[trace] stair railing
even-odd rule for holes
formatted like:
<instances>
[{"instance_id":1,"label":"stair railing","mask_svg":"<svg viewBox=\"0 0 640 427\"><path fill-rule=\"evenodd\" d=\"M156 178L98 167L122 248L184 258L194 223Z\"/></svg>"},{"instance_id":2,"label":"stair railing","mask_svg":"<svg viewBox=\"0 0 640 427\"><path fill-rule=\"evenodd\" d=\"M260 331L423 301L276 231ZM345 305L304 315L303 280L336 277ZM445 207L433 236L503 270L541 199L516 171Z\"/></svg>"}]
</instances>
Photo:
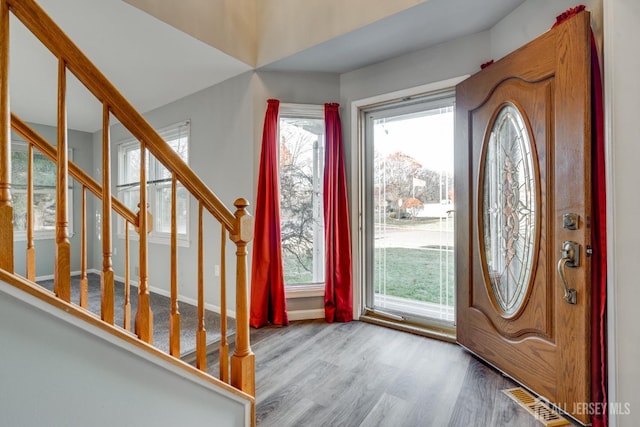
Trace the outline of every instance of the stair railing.
<instances>
[{"instance_id":1,"label":"stair railing","mask_svg":"<svg viewBox=\"0 0 640 427\"><path fill-rule=\"evenodd\" d=\"M58 298L70 303L71 254L68 230L67 203L69 174L82 185L83 214L82 225L82 274L80 306L87 303L82 290L86 285L86 189L102 200L102 245L103 259L101 275L102 294L101 319L109 324L114 324L114 273L112 265L112 210L134 226L139 234L138 310L135 317L136 335L148 344L153 342L153 316L150 305L147 253L147 234L150 229L146 208L135 214L111 195L110 116L114 116L140 143L140 164L144 165L148 151L170 171L172 178L171 274L170 279L171 306L169 354L180 357L180 315L178 309L177 268L176 186L180 183L198 203L198 329L196 335L196 367L204 371L206 367L206 332L204 322L204 296L203 215L205 210L221 225L222 235L221 308L220 379L251 396L255 395L255 358L249 344L247 245L252 238L253 219L246 210L248 203L244 198L235 201L236 212L232 213L76 46L34 0L0 0L0 254L0 268L15 275L13 249L13 210L11 200L11 127L34 147L56 162L57 168L56 199L56 256L54 274L54 291ZM57 148L49 144L17 117L11 115L9 101L9 16L10 12L23 23L58 60L58 99ZM102 186L68 160L66 104L67 71L71 72L103 105L102 130ZM236 339L229 372L226 322L225 245L227 234L236 247ZM30 280L35 280L35 256L33 242L33 228L27 230L27 275ZM140 207L147 207L146 172L144 166L140 170ZM129 264L125 267L125 307L128 302ZM128 263L128 224L125 228L125 258ZM125 308L124 328L130 328L131 320ZM32 189L27 191L29 212L33 201Z\"/></svg>"}]
</instances>

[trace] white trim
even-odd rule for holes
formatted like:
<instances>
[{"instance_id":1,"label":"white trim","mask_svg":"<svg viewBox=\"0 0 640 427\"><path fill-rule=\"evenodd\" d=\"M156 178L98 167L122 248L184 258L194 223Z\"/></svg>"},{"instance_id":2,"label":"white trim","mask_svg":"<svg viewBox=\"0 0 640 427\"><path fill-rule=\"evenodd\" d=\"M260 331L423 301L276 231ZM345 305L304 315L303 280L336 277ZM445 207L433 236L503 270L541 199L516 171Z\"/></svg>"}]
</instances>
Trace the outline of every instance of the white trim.
<instances>
[{"instance_id":1,"label":"white trim","mask_svg":"<svg viewBox=\"0 0 640 427\"><path fill-rule=\"evenodd\" d=\"M56 230L41 230L35 231L34 229L33 236L34 241L41 240L55 240L56 236ZM14 242L23 242L27 241L27 231L14 231ZM72 234L68 237L70 238L73 237Z\"/></svg>"},{"instance_id":2,"label":"white trim","mask_svg":"<svg viewBox=\"0 0 640 427\"><path fill-rule=\"evenodd\" d=\"M148 234L148 243L150 244L168 246L171 244L171 234L166 232L159 232L155 230ZM184 234L177 234L177 247L191 247L191 242L190 237ZM133 226L130 225L131 228L129 234L129 241L139 242L139 234L133 230ZM125 232L123 228L122 233L117 233L116 237L121 240L125 240Z\"/></svg>"},{"instance_id":3,"label":"white trim","mask_svg":"<svg viewBox=\"0 0 640 427\"><path fill-rule=\"evenodd\" d=\"M352 132L354 125L353 114L358 115L358 110L374 105L402 99L408 97L414 97L420 95L425 95L429 93L441 90L454 88L456 85L469 77L469 74L444 80L430 83L414 87L374 96L358 100L352 101ZM357 127L357 122L355 124Z\"/></svg>"},{"instance_id":4,"label":"white trim","mask_svg":"<svg viewBox=\"0 0 640 427\"><path fill-rule=\"evenodd\" d=\"M149 291L169 298L171 297L170 291L152 286L149 286ZM198 303L197 300L183 295L178 295L178 301L186 303L197 307ZM205 303L205 309L219 314L221 313L220 306L209 303ZM227 309L227 316L236 319L236 311ZM137 288L139 283L135 280L130 280L130 285ZM121 282L124 282L124 277L114 275L114 279Z\"/></svg>"},{"instance_id":5,"label":"white trim","mask_svg":"<svg viewBox=\"0 0 640 427\"><path fill-rule=\"evenodd\" d=\"M353 287L353 319L358 320L363 312L365 305L363 287L363 262L364 250L362 241L365 225L362 220L362 215L364 211L364 195L360 191L362 182L363 166L360 155L363 151L362 125L360 118L362 110L367 107L408 97L413 97L431 92L452 88L462 81L469 77L469 74L448 79L357 100L351 102L351 184L351 229L353 261L352 265Z\"/></svg>"},{"instance_id":6,"label":"white trim","mask_svg":"<svg viewBox=\"0 0 640 427\"><path fill-rule=\"evenodd\" d=\"M288 299L302 298L315 297L323 297L325 292L324 284L319 285L303 285L285 286L285 297Z\"/></svg>"},{"instance_id":7,"label":"white trim","mask_svg":"<svg viewBox=\"0 0 640 427\"><path fill-rule=\"evenodd\" d=\"M54 274L49 274L51 275L36 276L35 280L38 281L53 280L54 278ZM81 275L81 271L72 271L70 274L71 277L77 276ZM89 271L91 270L87 270L87 273L91 272Z\"/></svg>"},{"instance_id":8,"label":"white trim","mask_svg":"<svg viewBox=\"0 0 640 427\"><path fill-rule=\"evenodd\" d=\"M289 321L307 320L316 319L325 319L325 314L324 309L310 309L306 310L302 310L288 311L287 316Z\"/></svg>"},{"instance_id":9,"label":"white trim","mask_svg":"<svg viewBox=\"0 0 640 427\"><path fill-rule=\"evenodd\" d=\"M279 106L279 116L289 117L290 116L294 117L313 118L324 119L324 105L312 104L281 103Z\"/></svg>"},{"instance_id":10,"label":"white trim","mask_svg":"<svg viewBox=\"0 0 640 427\"><path fill-rule=\"evenodd\" d=\"M616 335L618 319L616 305L616 298L618 285L615 268L615 217L614 206L616 198L615 191L615 180L614 176L615 164L613 145L615 131L614 124L614 104L613 100L616 84L613 71L615 65L614 32L614 11L613 0L603 0L604 71L603 75L604 85L604 109L605 143L606 203L607 223L606 227L607 239L607 367L608 376L607 381L608 386L607 397L609 402L618 402L618 361L617 357L618 351L617 345L618 341ZM618 426L618 416L613 410L609 415L609 426L614 427Z\"/></svg>"},{"instance_id":11,"label":"white trim","mask_svg":"<svg viewBox=\"0 0 640 427\"><path fill-rule=\"evenodd\" d=\"M150 286L148 291L170 298L171 296L170 292L166 290L152 286ZM197 307L197 300L181 295L178 296L178 301L186 303ZM205 302L205 309L220 314L221 311L219 306ZM50 280L54 279L54 275L52 273L51 275L37 276L36 281ZM236 319L236 311L227 309L227 316ZM91 273L100 275L101 271L94 269L88 269L87 274ZM116 275L114 275L114 280L121 282L124 282L124 277ZM137 288L139 283L135 280L130 280L130 285ZM81 275L81 271L74 271L70 273L72 277Z\"/></svg>"}]
</instances>

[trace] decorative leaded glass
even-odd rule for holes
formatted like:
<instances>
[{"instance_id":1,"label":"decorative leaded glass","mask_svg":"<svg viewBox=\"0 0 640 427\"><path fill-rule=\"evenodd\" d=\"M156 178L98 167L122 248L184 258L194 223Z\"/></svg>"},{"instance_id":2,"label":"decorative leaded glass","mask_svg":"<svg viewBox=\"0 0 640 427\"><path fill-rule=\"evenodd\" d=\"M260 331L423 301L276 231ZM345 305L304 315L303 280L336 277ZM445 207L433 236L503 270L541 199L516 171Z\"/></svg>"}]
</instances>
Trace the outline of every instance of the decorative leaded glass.
<instances>
[{"instance_id":1,"label":"decorative leaded glass","mask_svg":"<svg viewBox=\"0 0 640 427\"><path fill-rule=\"evenodd\" d=\"M521 114L513 105L504 105L494 121L484 154L484 173L481 184L482 194L480 199L482 204L483 238L486 263L484 267L488 275L492 292L499 307L506 315L515 314L523 304L529 285L533 264L536 230L536 180L534 170L534 161L530 139Z\"/></svg>"}]
</instances>

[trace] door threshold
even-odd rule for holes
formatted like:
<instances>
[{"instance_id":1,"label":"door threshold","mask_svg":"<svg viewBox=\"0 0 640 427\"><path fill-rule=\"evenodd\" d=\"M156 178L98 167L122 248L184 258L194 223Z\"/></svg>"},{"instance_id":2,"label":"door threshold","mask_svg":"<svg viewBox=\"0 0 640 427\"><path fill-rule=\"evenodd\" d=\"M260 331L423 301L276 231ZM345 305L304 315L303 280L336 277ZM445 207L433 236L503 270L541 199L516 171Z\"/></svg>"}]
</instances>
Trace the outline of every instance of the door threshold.
<instances>
[{"instance_id":1,"label":"door threshold","mask_svg":"<svg viewBox=\"0 0 640 427\"><path fill-rule=\"evenodd\" d=\"M451 343L456 343L455 328L435 327L430 327L409 322L403 319L401 320L396 320L395 317L384 317L384 316L369 312L360 316L359 320L365 322L394 329L401 331L406 332Z\"/></svg>"}]
</instances>

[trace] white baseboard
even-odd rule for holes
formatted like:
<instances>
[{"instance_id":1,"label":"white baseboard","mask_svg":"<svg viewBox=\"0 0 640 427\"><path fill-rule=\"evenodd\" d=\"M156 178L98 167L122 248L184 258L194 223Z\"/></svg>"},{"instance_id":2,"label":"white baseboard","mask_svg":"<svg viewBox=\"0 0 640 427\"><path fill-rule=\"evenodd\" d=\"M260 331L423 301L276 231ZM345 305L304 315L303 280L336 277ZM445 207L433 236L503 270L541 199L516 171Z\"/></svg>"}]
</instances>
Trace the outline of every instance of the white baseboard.
<instances>
[{"instance_id":1,"label":"white baseboard","mask_svg":"<svg viewBox=\"0 0 640 427\"><path fill-rule=\"evenodd\" d=\"M166 297L170 299L170 291L152 286L149 286L149 291ZM178 301L195 306L198 306L197 300L182 295L178 295ZM219 306L209 303L205 303L205 309L220 314L221 311ZM227 316L235 319L236 315L235 311L227 309ZM119 276L115 275L114 279L121 282L124 282L124 277ZM138 282L134 280L130 280L130 285L138 288Z\"/></svg>"},{"instance_id":2,"label":"white baseboard","mask_svg":"<svg viewBox=\"0 0 640 427\"><path fill-rule=\"evenodd\" d=\"M160 288L150 286L148 291L170 298L170 292ZM195 306L197 306L197 300L181 295L178 296L178 301ZM220 307L216 305L208 303L205 303L205 309L220 314ZM51 275L45 275L36 277L36 281L51 280L55 279L52 273ZM227 309L227 316L235 319L236 315L235 311ZM94 274L100 275L101 271L97 269L88 269L87 274L93 273ZM124 282L124 277L120 276L114 275L114 279L120 282ZM71 272L71 277L81 275L81 271L75 271ZM130 280L130 285L138 288L138 282L134 280Z\"/></svg>"},{"instance_id":3,"label":"white baseboard","mask_svg":"<svg viewBox=\"0 0 640 427\"><path fill-rule=\"evenodd\" d=\"M325 313L324 309L308 309L310 310L305 310L287 311L287 316L290 321L304 320L317 319L325 319Z\"/></svg>"},{"instance_id":4,"label":"white baseboard","mask_svg":"<svg viewBox=\"0 0 640 427\"><path fill-rule=\"evenodd\" d=\"M37 276L36 277L36 281L53 280L54 278L54 274L49 275ZM81 271L74 271L70 274L73 278L73 276L77 276L81 275ZM87 271L88 274L91 271Z\"/></svg>"},{"instance_id":5,"label":"white baseboard","mask_svg":"<svg viewBox=\"0 0 640 427\"><path fill-rule=\"evenodd\" d=\"M49 275L37 276L36 277L36 281L53 280L54 278L54 274ZM100 275L100 271L96 269L87 269L87 274L88 274L92 273ZM81 271L72 271L70 275L72 277L81 275Z\"/></svg>"}]
</instances>

